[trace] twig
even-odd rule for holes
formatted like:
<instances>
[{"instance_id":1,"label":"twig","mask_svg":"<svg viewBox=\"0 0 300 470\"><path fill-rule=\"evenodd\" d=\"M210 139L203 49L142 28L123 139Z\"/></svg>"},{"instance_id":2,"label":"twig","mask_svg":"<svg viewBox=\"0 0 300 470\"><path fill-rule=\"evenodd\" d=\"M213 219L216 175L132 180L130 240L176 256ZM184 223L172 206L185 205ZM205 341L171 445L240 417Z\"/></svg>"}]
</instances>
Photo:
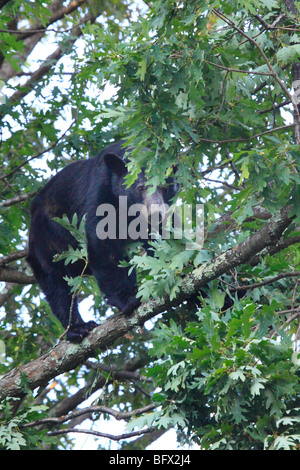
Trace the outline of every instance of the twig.
<instances>
[{"instance_id":1,"label":"twig","mask_svg":"<svg viewBox=\"0 0 300 470\"><path fill-rule=\"evenodd\" d=\"M62 31L54 29L47 29L50 25L56 22L61 19L65 16L71 13L84 3L87 1L85 0L72 0L69 5L59 10L50 18L44 27L41 22L34 25L30 28L25 30L12 30L8 29L8 30L1 29L0 32L5 33L14 34L19 36L16 40L24 40L35 34L40 33L46 32L65 33L70 31L78 26L78 25L74 25L66 30ZM81 24L83 22L80 22L79 25Z\"/></svg>"},{"instance_id":2,"label":"twig","mask_svg":"<svg viewBox=\"0 0 300 470\"><path fill-rule=\"evenodd\" d=\"M225 100L225 85L227 77L229 73L229 71L227 70L224 77L222 85L222 98L221 103L217 112L217 114L215 118L210 124L211 125L213 125L219 118L220 113L223 107Z\"/></svg>"},{"instance_id":3,"label":"twig","mask_svg":"<svg viewBox=\"0 0 300 470\"><path fill-rule=\"evenodd\" d=\"M90 413L100 413L107 414L113 417L117 420L128 420L134 416L138 416L144 413L151 411L158 406L154 404L147 405L147 406L127 412L121 412L108 407L102 406L92 406L77 410L65 416L57 417L50 417L42 419L36 420L32 422L24 424L22 427L23 428L33 427L48 424L62 424L83 415Z\"/></svg>"},{"instance_id":4,"label":"twig","mask_svg":"<svg viewBox=\"0 0 300 470\"><path fill-rule=\"evenodd\" d=\"M274 105L270 108L265 110L260 110L259 109L258 114L261 114L269 112L287 105L291 103L290 102L289 100L286 100L281 103Z\"/></svg>"},{"instance_id":5,"label":"twig","mask_svg":"<svg viewBox=\"0 0 300 470\"><path fill-rule=\"evenodd\" d=\"M62 434L75 433L81 433L93 435L97 437L107 438L108 439L112 440L117 441L130 438L133 437L139 436L153 432L157 429L153 427L147 429L119 435L113 435L100 432L91 430L79 429L74 428L64 429L50 432L46 435L50 436L54 436Z\"/></svg>"},{"instance_id":6,"label":"twig","mask_svg":"<svg viewBox=\"0 0 300 470\"><path fill-rule=\"evenodd\" d=\"M282 329L287 327L291 323L299 317L300 317L300 306L296 309L291 309L289 310L276 312L277 315L284 314L288 314L293 312L297 312L292 315L290 315L287 319L279 328L279 330L283 330ZM273 338L277 333L277 331L273 329L270 335L270 338ZM296 341L297 339L297 335L296 336ZM298 333L299 329L298 329L297 333Z\"/></svg>"},{"instance_id":7,"label":"twig","mask_svg":"<svg viewBox=\"0 0 300 470\"><path fill-rule=\"evenodd\" d=\"M9 173L5 174L0 177L0 181L10 177L13 175L20 169L33 160L40 157L51 150L56 147L56 146L66 135L71 128L76 122L76 118L75 118L66 130L55 142L45 149L37 154L30 157L25 161L16 167L11 171Z\"/></svg>"},{"instance_id":8,"label":"twig","mask_svg":"<svg viewBox=\"0 0 300 470\"><path fill-rule=\"evenodd\" d=\"M250 141L253 139L260 137L267 134L283 130L287 130L287 129L295 126L294 122L293 124L282 126L264 131L260 133L247 138L239 138L220 140L215 140L203 138L199 138L200 141L204 141L206 142L222 144L224 143Z\"/></svg>"},{"instance_id":9,"label":"twig","mask_svg":"<svg viewBox=\"0 0 300 470\"><path fill-rule=\"evenodd\" d=\"M63 56L64 52L64 48L59 46L54 53L48 56L39 68L32 74L31 78L14 93L9 99L9 103L14 103L19 101L31 91L39 80L45 75L49 72L54 63L57 63L59 59ZM68 43L70 46L74 44L78 38L82 35L82 31L80 26L76 26L73 31ZM87 23L89 21L94 22L97 17L88 14L83 18L83 23Z\"/></svg>"},{"instance_id":10,"label":"twig","mask_svg":"<svg viewBox=\"0 0 300 470\"><path fill-rule=\"evenodd\" d=\"M214 8L212 11L221 19L227 23L228 25L232 27L242 35L255 46L258 50L263 59L267 66L270 72L270 75L275 79L289 99L292 103L294 108L295 120L299 120L300 118L299 111L296 104L294 102L293 98L291 94L287 88L273 68L264 52L260 46L252 37L247 34L241 29L232 21L223 14Z\"/></svg>"},{"instance_id":11,"label":"twig","mask_svg":"<svg viewBox=\"0 0 300 470\"><path fill-rule=\"evenodd\" d=\"M296 272L283 273L266 280L259 283L248 285L240 285L234 286L230 284L231 288L231 290L235 291L238 290L246 290L264 286L285 278L294 277L299 277L300 275L300 271L294 271ZM225 282L227 284L226 282L221 279L220 280L221 282Z\"/></svg>"},{"instance_id":12,"label":"twig","mask_svg":"<svg viewBox=\"0 0 300 470\"><path fill-rule=\"evenodd\" d=\"M202 179L207 181L217 183L235 190L239 191L242 188L239 188L226 182L227 181L222 181L209 178L208 178L204 176L203 175Z\"/></svg>"},{"instance_id":13,"label":"twig","mask_svg":"<svg viewBox=\"0 0 300 470\"><path fill-rule=\"evenodd\" d=\"M295 284L292 298L291 308L294 308L295 304L296 297L298 286L300 282L300 279L297 279Z\"/></svg>"},{"instance_id":14,"label":"twig","mask_svg":"<svg viewBox=\"0 0 300 470\"><path fill-rule=\"evenodd\" d=\"M252 74L264 76L271 76L273 75L269 72L260 72L249 70L244 70L228 67L208 61L209 60L204 60L204 62L227 71L229 74L229 72L233 72L245 74Z\"/></svg>"},{"instance_id":15,"label":"twig","mask_svg":"<svg viewBox=\"0 0 300 470\"><path fill-rule=\"evenodd\" d=\"M255 18L267 29L273 29L289 31L299 31L299 29L295 28L285 27L281 27L277 26L281 19L282 19L287 16L286 15L285 13L281 13L275 20L272 24L268 24L263 18L258 15L254 15Z\"/></svg>"}]
</instances>

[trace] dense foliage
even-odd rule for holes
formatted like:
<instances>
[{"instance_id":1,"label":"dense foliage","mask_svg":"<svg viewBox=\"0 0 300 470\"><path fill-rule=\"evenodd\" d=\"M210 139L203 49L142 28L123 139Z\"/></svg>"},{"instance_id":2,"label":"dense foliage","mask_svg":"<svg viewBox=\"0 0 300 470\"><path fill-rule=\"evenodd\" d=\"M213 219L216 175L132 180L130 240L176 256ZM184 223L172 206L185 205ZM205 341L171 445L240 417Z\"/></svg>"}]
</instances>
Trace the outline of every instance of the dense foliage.
<instances>
[{"instance_id":1,"label":"dense foliage","mask_svg":"<svg viewBox=\"0 0 300 470\"><path fill-rule=\"evenodd\" d=\"M143 330L137 329L74 370L31 392L26 374L22 376L23 399L5 399L0 406L0 448L72 448L70 424L64 425L58 418L86 405L85 400L91 396L95 407L85 427L92 428L98 419L121 410L128 422L125 437L139 429L146 434L130 444L119 441L124 448L145 448L158 435L175 426L180 443L198 444L202 449L299 449L300 434L299 357L299 278L298 185L300 122L298 101L293 89L300 78L299 65L300 47L299 2L274 0L212 1L189 1L158 0L147 6L119 0L63 3L58 1L0 1L0 77L1 81L0 230L0 278L3 288L0 298L0 374L4 374L49 350L62 332L33 279L25 260L31 198L50 176L70 162L95 155L107 142L122 137L134 145L128 181L130 185L142 166L146 166L150 189L164 183L174 164L179 164L176 175L181 186L179 197L184 204L204 204L205 238L203 249L187 250L184 240L155 240L153 258L136 250L131 262L138 269L142 301L167 295L173 301L180 294L183 301L151 320ZM282 235L245 261L237 264L196 292L183 293L186 277L198 268L209 269L209 263L227 250L238 248L290 206L290 218ZM92 279L76 279L73 288L81 290L83 315L103 322L111 315ZM82 230L70 227L81 242L82 252L69 253L69 261L85 254ZM139 151L147 145L151 154ZM133 411L143 408L147 413Z\"/></svg>"}]
</instances>

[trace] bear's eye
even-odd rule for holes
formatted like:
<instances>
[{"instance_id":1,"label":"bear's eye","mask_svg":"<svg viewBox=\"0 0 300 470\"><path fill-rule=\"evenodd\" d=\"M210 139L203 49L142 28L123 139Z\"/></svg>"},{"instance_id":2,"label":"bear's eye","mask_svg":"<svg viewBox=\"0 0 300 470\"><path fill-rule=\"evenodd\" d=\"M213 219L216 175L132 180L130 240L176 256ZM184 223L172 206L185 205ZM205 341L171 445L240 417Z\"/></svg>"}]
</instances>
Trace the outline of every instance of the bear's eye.
<instances>
[{"instance_id":1,"label":"bear's eye","mask_svg":"<svg viewBox=\"0 0 300 470\"><path fill-rule=\"evenodd\" d=\"M144 184L140 184L137 186L137 190L140 192L143 192L145 189L145 185Z\"/></svg>"}]
</instances>

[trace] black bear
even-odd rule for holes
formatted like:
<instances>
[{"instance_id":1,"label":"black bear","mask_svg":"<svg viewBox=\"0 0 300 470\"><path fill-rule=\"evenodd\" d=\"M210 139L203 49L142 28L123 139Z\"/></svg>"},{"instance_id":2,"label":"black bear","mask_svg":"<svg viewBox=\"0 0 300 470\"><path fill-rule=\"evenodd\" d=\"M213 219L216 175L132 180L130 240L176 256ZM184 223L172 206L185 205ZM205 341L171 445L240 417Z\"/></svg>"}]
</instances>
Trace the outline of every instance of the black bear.
<instances>
[{"instance_id":1,"label":"black bear","mask_svg":"<svg viewBox=\"0 0 300 470\"><path fill-rule=\"evenodd\" d=\"M144 169L135 181L128 189L124 183L124 178L127 173L125 154L124 142L120 141L109 146L96 157L71 163L55 175L35 197L31 206L31 223L29 237L29 251L27 260L31 267L38 283L44 293L52 311L66 329L69 323L71 304L72 308L70 327L67 334L67 340L74 342L80 341L97 325L94 321L84 322L79 313L76 298L73 302L69 287L63 277L80 275L82 268L81 262L65 265L63 261L53 262L53 256L68 249L68 245L76 246L75 240L69 232L52 218L61 217L66 214L70 221L76 212L79 222L86 213L86 231L88 246L88 269L84 272L94 276L109 305L117 307L123 314L130 314L139 304L136 294L136 275L134 271L129 275L127 268L117 266L123 255L124 245L132 239L142 238L147 250L147 233L137 236L124 232L124 206L118 204L126 202L128 208L135 204L142 204L140 212L143 212L143 206L151 213L151 206L158 210L163 218L164 204L169 205L176 192L176 183L173 176L168 178L164 187L160 187L152 194L148 196ZM115 212L115 218L111 222L112 236L105 235L99 226L99 215L103 216L111 206ZM132 219L132 215L127 219L127 225Z\"/></svg>"}]
</instances>

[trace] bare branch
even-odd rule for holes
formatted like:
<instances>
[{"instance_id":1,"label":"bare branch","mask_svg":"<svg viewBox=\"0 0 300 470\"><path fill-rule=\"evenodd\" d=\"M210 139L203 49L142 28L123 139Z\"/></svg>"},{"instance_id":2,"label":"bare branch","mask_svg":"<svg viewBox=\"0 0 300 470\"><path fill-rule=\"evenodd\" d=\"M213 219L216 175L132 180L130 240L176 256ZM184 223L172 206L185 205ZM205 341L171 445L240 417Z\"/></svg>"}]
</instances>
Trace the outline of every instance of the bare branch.
<instances>
[{"instance_id":1,"label":"bare branch","mask_svg":"<svg viewBox=\"0 0 300 470\"><path fill-rule=\"evenodd\" d=\"M47 74L54 64L56 64L66 51L63 48L59 46L54 53L48 56L39 68L32 74L30 79L15 92L8 100L12 103L17 102L25 96L33 89L36 84L43 76ZM82 34L81 26L76 26L72 32L71 38L68 41L69 46L72 46L76 41ZM89 21L94 22L97 16L92 16L88 14L83 18L82 25Z\"/></svg>"},{"instance_id":2,"label":"bare branch","mask_svg":"<svg viewBox=\"0 0 300 470\"><path fill-rule=\"evenodd\" d=\"M62 424L70 420L77 418L82 415L93 413L100 413L107 414L111 416L117 420L128 420L134 416L138 416L144 413L151 411L158 406L154 404L150 404L146 406L129 412L121 412L110 408L105 406L92 406L80 409L68 414L69 415L58 417L48 417L43 419L39 419L35 421L25 424L21 427L25 428L43 425L48 424Z\"/></svg>"},{"instance_id":3,"label":"bare branch","mask_svg":"<svg viewBox=\"0 0 300 470\"><path fill-rule=\"evenodd\" d=\"M15 92L9 99L10 103L18 102L32 90L36 84L53 66L63 55L63 51L61 47L58 47L54 53L48 56L41 66L32 74L30 79ZM75 42L75 39L72 41Z\"/></svg>"},{"instance_id":4,"label":"bare branch","mask_svg":"<svg viewBox=\"0 0 300 470\"><path fill-rule=\"evenodd\" d=\"M98 370L97 379L94 378L74 394L65 398L57 403L50 411L49 415L53 417L59 417L68 413L90 397L94 393L101 388L115 380L125 380L127 374L133 374L136 379L141 377L137 369L147 364L146 356L142 358L136 357L135 358L125 363L122 370L113 370L109 369L111 379L103 376L105 375L99 373L99 369L107 370L104 365L100 364L91 363L91 361L86 361L85 364L89 367L93 366ZM129 377L130 381L133 377Z\"/></svg>"},{"instance_id":5,"label":"bare branch","mask_svg":"<svg viewBox=\"0 0 300 470\"><path fill-rule=\"evenodd\" d=\"M298 31L300 30L296 28L284 27L277 26L277 25L280 21L282 19L286 17L286 15L285 13L281 13L275 20L272 24L267 23L264 19L258 15L254 15L255 18L263 25L265 29L275 29L289 31Z\"/></svg>"},{"instance_id":6,"label":"bare branch","mask_svg":"<svg viewBox=\"0 0 300 470\"><path fill-rule=\"evenodd\" d=\"M0 9L3 9L1 8L11 0L0 0Z\"/></svg>"},{"instance_id":7,"label":"bare branch","mask_svg":"<svg viewBox=\"0 0 300 470\"><path fill-rule=\"evenodd\" d=\"M3 266L9 263L25 257L26 255L27 257L28 250L26 249L22 250L21 250L14 252L13 252L7 255L0 257L0 266Z\"/></svg>"},{"instance_id":8,"label":"bare branch","mask_svg":"<svg viewBox=\"0 0 300 470\"><path fill-rule=\"evenodd\" d=\"M16 172L27 164L31 161L42 156L46 153L50 151L54 148L55 148L58 143L64 138L76 121L76 119L74 119L64 133L53 143L48 147L37 154L34 155L28 158L22 163L16 167L8 173L3 175L0 177L0 181L8 178L15 174Z\"/></svg>"},{"instance_id":9,"label":"bare branch","mask_svg":"<svg viewBox=\"0 0 300 470\"><path fill-rule=\"evenodd\" d=\"M27 200L31 198L35 194L31 193L25 193L27 194L23 194L15 196L13 198L0 202L0 207L9 207L13 205Z\"/></svg>"},{"instance_id":10,"label":"bare branch","mask_svg":"<svg viewBox=\"0 0 300 470\"><path fill-rule=\"evenodd\" d=\"M285 106L290 104L290 101L288 100L286 100L281 103L275 104L271 107L271 108L263 110L259 110L258 113L259 114L263 114Z\"/></svg>"},{"instance_id":11,"label":"bare branch","mask_svg":"<svg viewBox=\"0 0 300 470\"><path fill-rule=\"evenodd\" d=\"M205 60L203 61L218 68L220 68L227 71L228 72L233 72L245 74L251 74L265 76L271 76L273 75L269 72L260 72L249 70L244 70L228 67L215 63Z\"/></svg>"},{"instance_id":12,"label":"bare branch","mask_svg":"<svg viewBox=\"0 0 300 470\"><path fill-rule=\"evenodd\" d=\"M231 290L233 291L238 290L247 290L252 289L274 283L275 282L281 279L293 277L300 277L300 271L293 271L295 272L283 273L266 280L259 283L251 284L252 285L232 286ZM222 281L222 279L219 280Z\"/></svg>"},{"instance_id":13,"label":"bare branch","mask_svg":"<svg viewBox=\"0 0 300 470\"><path fill-rule=\"evenodd\" d=\"M257 48L264 61L268 68L271 76L275 79L282 89L283 91L292 103L294 109L295 123L300 123L300 114L297 106L294 102L293 97L272 66L269 61L266 55L260 46L255 40L236 25L233 21L228 18L223 14L214 8L213 11L218 17L224 21L230 26L232 27L242 35ZM295 136L298 143L300 143L300 140L298 141L297 136Z\"/></svg>"},{"instance_id":14,"label":"bare branch","mask_svg":"<svg viewBox=\"0 0 300 470\"><path fill-rule=\"evenodd\" d=\"M155 429L154 427L143 430L137 431L136 431L119 435L113 435L96 431L72 428L59 430L50 432L49 431L48 436L54 436L63 434L74 433L78 433L89 434L98 437L106 438L112 440L117 441L130 438L133 437L139 436L153 432Z\"/></svg>"}]
</instances>

